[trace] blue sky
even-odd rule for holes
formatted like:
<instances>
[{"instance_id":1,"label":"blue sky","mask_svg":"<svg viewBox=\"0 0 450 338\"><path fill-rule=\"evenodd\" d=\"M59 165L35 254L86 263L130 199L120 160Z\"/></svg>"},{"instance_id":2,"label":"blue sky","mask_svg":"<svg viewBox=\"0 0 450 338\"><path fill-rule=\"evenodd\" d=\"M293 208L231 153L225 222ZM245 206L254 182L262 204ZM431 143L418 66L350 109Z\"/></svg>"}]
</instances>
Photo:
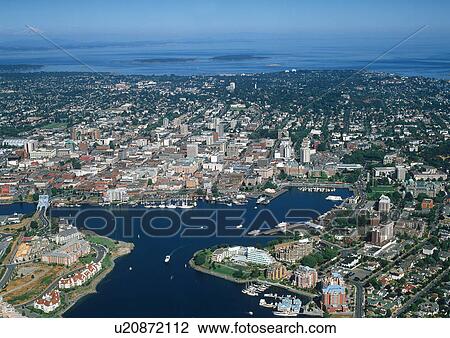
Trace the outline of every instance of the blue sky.
<instances>
[{"instance_id":1,"label":"blue sky","mask_svg":"<svg viewBox=\"0 0 450 338\"><path fill-rule=\"evenodd\" d=\"M429 1L409 0L374 1L364 0L302 0L163 0L79 0L75 1L25 0L0 0L0 36L4 38L22 36L28 34L24 25L31 25L53 36L98 38L105 37L133 37L137 40L144 39L175 37L194 37L245 34L293 34L303 32L340 33L344 34L364 32L383 33L399 33L410 32L422 25L429 25L429 31L439 34L448 34L450 30L450 21L448 17L450 10L450 1L442 0Z\"/></svg>"}]
</instances>

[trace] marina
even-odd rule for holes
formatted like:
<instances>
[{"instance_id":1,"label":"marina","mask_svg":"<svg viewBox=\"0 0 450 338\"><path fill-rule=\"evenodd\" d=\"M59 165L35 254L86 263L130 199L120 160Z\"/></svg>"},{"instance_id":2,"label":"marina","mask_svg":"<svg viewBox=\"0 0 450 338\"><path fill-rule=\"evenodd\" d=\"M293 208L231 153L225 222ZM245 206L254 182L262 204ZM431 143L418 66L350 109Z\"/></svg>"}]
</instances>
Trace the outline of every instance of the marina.
<instances>
[{"instance_id":1,"label":"marina","mask_svg":"<svg viewBox=\"0 0 450 338\"><path fill-rule=\"evenodd\" d=\"M302 305L302 300L296 296L290 295L279 295L276 293L265 293L262 298L259 299L259 306L265 308L272 309L275 316L290 317L296 317L300 314L306 312L306 309ZM260 292L266 291L270 286L267 284L255 284L253 283L246 286L241 292L252 297L256 297L260 296ZM319 316L322 314L318 311L314 311L314 315ZM308 311L308 315L312 315L312 311Z\"/></svg>"},{"instance_id":2,"label":"marina","mask_svg":"<svg viewBox=\"0 0 450 338\"><path fill-rule=\"evenodd\" d=\"M196 271L187 265L193 254L199 250L221 244L253 246L266 243L272 238L255 236L220 238L214 236L201 238L195 237L183 238L179 235L155 238L147 235L138 227L134 228L133 237L125 237L123 226L118 226L107 236L113 239L131 241L136 245L133 252L116 261L116 265L107 278L98 284L96 293L84 297L65 313L64 317L120 317L126 310L128 315L136 317L188 317L192 316L213 317L222 317L225 313L236 318L249 317L273 317L278 309L272 306L281 300L264 296L265 294L290 295L300 298L303 305L310 301L310 296L295 293L276 285L271 285L264 291L265 286L257 290L261 283L255 281L253 290L249 290L253 296L242 292L246 285L227 280ZM316 210L322 214L331 209L337 203L325 199L326 195L299 191L295 189L288 189L264 207L270 210L280 222L284 222L284 216L291 208L306 208ZM247 228L250 221L257 215L261 208L255 210L256 198L248 198L248 203L244 206L245 214L240 224ZM217 209L219 204L198 200L196 208L209 209ZM333 194L340 195L344 198L351 196L351 192L345 189L339 189ZM98 222L98 232L105 235L101 222L93 219L90 224L93 228ZM308 312L301 312L298 317L309 316ZM260 305L261 298L265 299L267 306ZM170 260L167 264L164 258L170 255ZM161 221L156 221L155 226L164 223ZM135 207L144 209L141 204ZM124 293L124 284L128 287ZM181 212L182 208L173 210ZM175 205L175 199L171 202Z\"/></svg>"}]
</instances>

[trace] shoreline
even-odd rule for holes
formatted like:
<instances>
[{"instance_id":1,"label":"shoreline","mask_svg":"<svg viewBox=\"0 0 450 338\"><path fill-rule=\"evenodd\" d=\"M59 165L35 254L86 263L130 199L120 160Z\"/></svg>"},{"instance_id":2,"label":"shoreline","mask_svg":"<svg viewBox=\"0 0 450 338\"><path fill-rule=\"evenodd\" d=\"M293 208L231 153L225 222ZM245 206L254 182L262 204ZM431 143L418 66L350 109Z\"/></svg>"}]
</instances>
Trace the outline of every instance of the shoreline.
<instances>
[{"instance_id":1,"label":"shoreline","mask_svg":"<svg viewBox=\"0 0 450 338\"><path fill-rule=\"evenodd\" d=\"M232 282L239 284L242 284L252 282L259 282L268 284L274 287L278 287L287 291L293 293L306 297L311 301L313 298L318 296L318 294L314 294L307 291L296 289L289 286L269 281L256 279L247 279L245 280L241 279L237 279L231 276L223 275L200 266L196 265L193 260L193 257L200 251L197 251L189 261L189 266L193 269L199 272L203 273L219 278Z\"/></svg>"},{"instance_id":2,"label":"shoreline","mask_svg":"<svg viewBox=\"0 0 450 338\"><path fill-rule=\"evenodd\" d=\"M131 253L134 248L134 244L129 242L118 241L118 250L123 250L123 252L120 252L114 256L111 254L111 265L100 272L89 284L80 294L75 295L74 299L63 309L57 313L56 317L60 317L62 318L65 313L75 305L82 299L87 296L97 293L97 288L98 284L104 280L114 269L116 264L116 260L121 258ZM96 236L110 240L113 240L108 237L103 236L93 233ZM78 291L75 289L71 291Z\"/></svg>"},{"instance_id":3,"label":"shoreline","mask_svg":"<svg viewBox=\"0 0 450 338\"><path fill-rule=\"evenodd\" d=\"M63 318L65 313L69 310L75 305L82 299L87 296L97 293L97 287L114 269L116 264L116 260L121 258L127 255L132 252L134 248L134 244L132 243L122 241L118 241L117 248L118 252L113 255L109 251L111 263L108 267L104 268L86 285L67 290L62 290L65 294L65 299L70 298L70 301L66 303L64 307L60 309L56 309L54 313L50 313L52 318ZM110 238L103 236L97 234L93 232L89 232L98 237L105 238L111 240ZM37 317L41 317L37 313ZM56 286L55 289L59 289ZM71 295L74 299L71 299Z\"/></svg>"},{"instance_id":4,"label":"shoreline","mask_svg":"<svg viewBox=\"0 0 450 338\"><path fill-rule=\"evenodd\" d=\"M341 189L348 190L354 193L354 188L352 184L348 183L326 182L299 182L296 184L292 182L283 182L274 193L269 193L262 191L254 192L256 191L244 192L247 194L247 198L251 199L255 199L262 195L267 195L271 201L282 195L292 188L301 191L300 188L305 187L319 186L322 187L328 186L337 189ZM133 207L146 205L142 200L131 200L126 202L112 203L105 204L102 202L90 200L76 201L71 201L63 199L59 201L65 205L55 207L70 208L81 206L93 206L116 207ZM37 205L38 201L0 200L0 207L5 206L10 206L14 204L18 204ZM195 201L202 200L211 203L225 203L224 201L218 200L206 200L204 196L195 196L195 195L190 198ZM160 198L154 200L157 202L163 202L174 197L167 196L166 198ZM326 193L328 192L312 191L305 191L312 193ZM232 199L231 195L220 196L224 198Z\"/></svg>"}]
</instances>

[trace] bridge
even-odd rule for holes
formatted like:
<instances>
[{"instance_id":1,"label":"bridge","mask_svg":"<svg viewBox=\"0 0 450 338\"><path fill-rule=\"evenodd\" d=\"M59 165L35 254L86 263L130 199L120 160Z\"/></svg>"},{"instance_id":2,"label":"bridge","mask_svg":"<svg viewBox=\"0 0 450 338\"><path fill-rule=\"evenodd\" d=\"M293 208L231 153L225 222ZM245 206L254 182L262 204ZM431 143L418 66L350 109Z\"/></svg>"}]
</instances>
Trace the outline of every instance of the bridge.
<instances>
[{"instance_id":1,"label":"bridge","mask_svg":"<svg viewBox=\"0 0 450 338\"><path fill-rule=\"evenodd\" d=\"M50 205L50 200L48 195L39 195L39 199L37 207L38 212L39 211L43 209L44 209L44 213L46 212Z\"/></svg>"}]
</instances>

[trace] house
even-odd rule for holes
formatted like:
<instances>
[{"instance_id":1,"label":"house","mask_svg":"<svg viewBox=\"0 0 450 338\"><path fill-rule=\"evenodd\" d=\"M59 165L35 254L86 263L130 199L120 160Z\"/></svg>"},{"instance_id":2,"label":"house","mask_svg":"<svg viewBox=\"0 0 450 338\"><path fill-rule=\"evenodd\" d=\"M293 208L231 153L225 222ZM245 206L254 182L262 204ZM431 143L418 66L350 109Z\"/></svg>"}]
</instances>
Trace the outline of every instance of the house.
<instances>
[{"instance_id":1,"label":"house","mask_svg":"<svg viewBox=\"0 0 450 338\"><path fill-rule=\"evenodd\" d=\"M421 208L424 209L432 209L434 207L433 200L434 199L428 198L424 198L421 204Z\"/></svg>"},{"instance_id":2,"label":"house","mask_svg":"<svg viewBox=\"0 0 450 338\"><path fill-rule=\"evenodd\" d=\"M60 291L58 290L53 290L48 293L44 294L41 298L37 299L34 303L34 308L42 311L46 313L49 313L54 311L59 307L61 303L60 296Z\"/></svg>"},{"instance_id":3,"label":"house","mask_svg":"<svg viewBox=\"0 0 450 338\"><path fill-rule=\"evenodd\" d=\"M100 262L98 263L91 262L90 264L87 264L83 270L75 273L71 276L59 280L58 285L59 289L69 289L75 287L81 286L91 279L100 271L102 266Z\"/></svg>"},{"instance_id":4,"label":"house","mask_svg":"<svg viewBox=\"0 0 450 338\"><path fill-rule=\"evenodd\" d=\"M434 251L438 249L434 246L430 245L425 245L422 250L422 253L425 255L429 256L433 255Z\"/></svg>"}]
</instances>

